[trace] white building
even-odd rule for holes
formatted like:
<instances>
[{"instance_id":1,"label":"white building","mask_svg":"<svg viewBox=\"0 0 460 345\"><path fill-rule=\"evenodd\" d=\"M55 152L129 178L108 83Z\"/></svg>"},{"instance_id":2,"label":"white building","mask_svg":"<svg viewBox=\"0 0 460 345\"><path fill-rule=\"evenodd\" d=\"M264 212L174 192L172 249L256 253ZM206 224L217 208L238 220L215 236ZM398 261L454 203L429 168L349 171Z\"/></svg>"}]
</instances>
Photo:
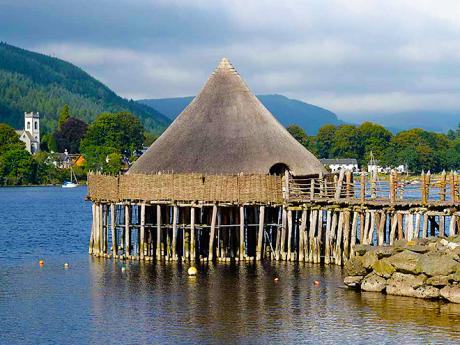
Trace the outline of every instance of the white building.
<instances>
[{"instance_id":1,"label":"white building","mask_svg":"<svg viewBox=\"0 0 460 345\"><path fill-rule=\"evenodd\" d=\"M30 153L33 154L40 151L40 132L39 113L30 112L30 113L24 112L24 130L17 130L20 140L24 142L26 146L26 150Z\"/></svg>"},{"instance_id":2,"label":"white building","mask_svg":"<svg viewBox=\"0 0 460 345\"><path fill-rule=\"evenodd\" d=\"M374 162L372 163L368 163L368 173L376 173L374 172L388 174L392 171L390 170L395 170L396 172L401 174L407 172L407 170L406 166L402 164L393 168L389 166L384 167L380 165L378 160L374 160Z\"/></svg>"},{"instance_id":3,"label":"white building","mask_svg":"<svg viewBox=\"0 0 460 345\"><path fill-rule=\"evenodd\" d=\"M354 172L358 172L359 170L358 163L356 159L344 158L346 159L320 159L320 162L327 168L332 172L337 172L341 170L348 170Z\"/></svg>"}]
</instances>

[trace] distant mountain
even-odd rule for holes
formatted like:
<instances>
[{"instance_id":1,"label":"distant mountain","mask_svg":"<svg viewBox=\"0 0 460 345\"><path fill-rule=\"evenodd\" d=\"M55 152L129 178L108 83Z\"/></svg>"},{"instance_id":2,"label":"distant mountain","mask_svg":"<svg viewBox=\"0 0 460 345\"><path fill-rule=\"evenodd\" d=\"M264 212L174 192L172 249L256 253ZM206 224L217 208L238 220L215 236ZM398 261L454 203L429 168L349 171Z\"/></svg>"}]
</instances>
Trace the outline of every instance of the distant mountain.
<instances>
[{"instance_id":1,"label":"distant mountain","mask_svg":"<svg viewBox=\"0 0 460 345\"><path fill-rule=\"evenodd\" d=\"M18 48L8 44L0 42L0 122L5 122L16 128L23 128L23 112L28 111L40 112L43 128L48 131L56 126L59 110L66 104L70 105L71 115L89 122L98 114L102 112L128 111L138 116L144 124L145 128L157 134L162 132L170 123L170 119L151 107L120 97L107 87L76 66L56 58Z\"/></svg>"},{"instance_id":2,"label":"distant mountain","mask_svg":"<svg viewBox=\"0 0 460 345\"><path fill-rule=\"evenodd\" d=\"M302 127L310 135L316 134L319 128L326 124L330 124L339 125L345 123L339 120L335 114L329 110L297 100L288 98L284 96L275 94L276 95L259 95L257 96L267 109L285 126L296 124ZM137 101L154 108L172 119L173 119L192 101L193 97L183 97L179 98L147 99Z\"/></svg>"},{"instance_id":3,"label":"distant mountain","mask_svg":"<svg viewBox=\"0 0 460 345\"><path fill-rule=\"evenodd\" d=\"M460 122L460 111L455 112L453 111L410 111L406 112L401 112L372 115L363 115L358 118L353 118L353 121L357 122L364 121L370 121L378 123L389 128L396 128L399 130L406 130L412 128L421 128L430 131L441 132L445 133L450 129L455 129Z\"/></svg>"}]
</instances>

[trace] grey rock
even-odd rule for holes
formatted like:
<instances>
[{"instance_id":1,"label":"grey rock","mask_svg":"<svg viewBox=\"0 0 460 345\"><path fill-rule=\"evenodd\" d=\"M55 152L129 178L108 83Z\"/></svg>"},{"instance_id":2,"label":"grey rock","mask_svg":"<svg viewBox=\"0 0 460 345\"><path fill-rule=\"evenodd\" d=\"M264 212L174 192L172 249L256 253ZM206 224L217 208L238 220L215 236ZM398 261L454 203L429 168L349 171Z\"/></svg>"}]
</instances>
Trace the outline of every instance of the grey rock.
<instances>
[{"instance_id":1,"label":"grey rock","mask_svg":"<svg viewBox=\"0 0 460 345\"><path fill-rule=\"evenodd\" d=\"M349 287L356 288L354 287L359 287L364 277L365 276L346 276L344 280L344 284Z\"/></svg>"},{"instance_id":2,"label":"grey rock","mask_svg":"<svg viewBox=\"0 0 460 345\"><path fill-rule=\"evenodd\" d=\"M360 245L355 245L354 248L355 253L359 255L360 256L364 255L364 254L372 249L372 246L370 245L358 244Z\"/></svg>"},{"instance_id":3,"label":"grey rock","mask_svg":"<svg viewBox=\"0 0 460 345\"><path fill-rule=\"evenodd\" d=\"M375 262L372 267L373 268L373 272L380 276L384 278L390 278L391 276L396 270L393 265L390 264L388 259L384 258Z\"/></svg>"},{"instance_id":4,"label":"grey rock","mask_svg":"<svg viewBox=\"0 0 460 345\"><path fill-rule=\"evenodd\" d=\"M364 278L361 284L361 289L365 291L374 292L380 292L385 289L386 285L386 280L383 278L379 276L374 273L371 273L365 277Z\"/></svg>"},{"instance_id":5,"label":"grey rock","mask_svg":"<svg viewBox=\"0 0 460 345\"><path fill-rule=\"evenodd\" d=\"M460 303L460 286L458 285L453 285L449 286L446 286L440 290L440 295L444 298L451 302L456 303Z\"/></svg>"},{"instance_id":6,"label":"grey rock","mask_svg":"<svg viewBox=\"0 0 460 345\"><path fill-rule=\"evenodd\" d=\"M422 272L430 276L435 276L442 275L446 276L460 269L460 263L459 263L450 257L446 255L441 255L432 253L434 254L428 255L422 255L418 261L417 267L419 272Z\"/></svg>"},{"instance_id":7,"label":"grey rock","mask_svg":"<svg viewBox=\"0 0 460 345\"><path fill-rule=\"evenodd\" d=\"M376 251L367 251L362 257L362 263L363 267L367 269L371 269L374 263L378 261L378 258L375 252Z\"/></svg>"},{"instance_id":8,"label":"grey rock","mask_svg":"<svg viewBox=\"0 0 460 345\"><path fill-rule=\"evenodd\" d=\"M413 252L406 250L394 255L388 259L389 262L397 271L405 273L412 273L417 274L421 272L419 266L418 268L418 263L420 259L421 254Z\"/></svg>"},{"instance_id":9,"label":"grey rock","mask_svg":"<svg viewBox=\"0 0 460 345\"><path fill-rule=\"evenodd\" d=\"M440 289L433 286L428 285L424 285L419 287L414 291L414 297L428 299L439 298L440 294Z\"/></svg>"},{"instance_id":10,"label":"grey rock","mask_svg":"<svg viewBox=\"0 0 460 345\"><path fill-rule=\"evenodd\" d=\"M416 289L424 285L427 278L425 275L418 275L406 274L398 272L395 272L390 279L387 280L387 286L386 290L387 294L394 295L408 296L413 297L417 297Z\"/></svg>"},{"instance_id":11,"label":"grey rock","mask_svg":"<svg viewBox=\"0 0 460 345\"><path fill-rule=\"evenodd\" d=\"M374 251L378 258L379 259L386 257L389 257L396 253L393 247L387 246L378 246L380 247L376 247Z\"/></svg>"},{"instance_id":12,"label":"grey rock","mask_svg":"<svg viewBox=\"0 0 460 345\"><path fill-rule=\"evenodd\" d=\"M358 276L362 275L363 276L367 274L367 270L363 267L362 258L362 257L357 256L359 257L354 257L347 261L344 266L345 271L348 276Z\"/></svg>"},{"instance_id":13,"label":"grey rock","mask_svg":"<svg viewBox=\"0 0 460 345\"><path fill-rule=\"evenodd\" d=\"M440 275L436 276L430 277L426 280L426 284L428 285L441 287L449 284L449 277L447 276L443 276Z\"/></svg>"}]
</instances>

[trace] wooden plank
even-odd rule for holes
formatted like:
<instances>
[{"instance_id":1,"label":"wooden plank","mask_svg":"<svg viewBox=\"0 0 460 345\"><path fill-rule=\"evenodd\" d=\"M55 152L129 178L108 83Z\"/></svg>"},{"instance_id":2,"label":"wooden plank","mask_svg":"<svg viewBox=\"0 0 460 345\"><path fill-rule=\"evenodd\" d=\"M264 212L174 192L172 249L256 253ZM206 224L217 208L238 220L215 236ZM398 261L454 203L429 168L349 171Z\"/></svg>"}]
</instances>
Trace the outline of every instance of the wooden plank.
<instances>
[{"instance_id":1,"label":"wooden plank","mask_svg":"<svg viewBox=\"0 0 460 345\"><path fill-rule=\"evenodd\" d=\"M343 251L342 260L344 263L347 262L350 257L350 211L345 209L344 214L343 235Z\"/></svg>"},{"instance_id":2,"label":"wooden plank","mask_svg":"<svg viewBox=\"0 0 460 345\"><path fill-rule=\"evenodd\" d=\"M190 259L193 261L195 261L197 256L196 254L195 241L196 243L195 236L195 209L196 208L192 207L190 209L190 235L191 239L190 246Z\"/></svg>"},{"instance_id":3,"label":"wooden plank","mask_svg":"<svg viewBox=\"0 0 460 345\"><path fill-rule=\"evenodd\" d=\"M161 247L162 238L161 233L161 205L157 205L156 210L156 222L157 220L156 229L157 233L156 234L156 255L157 259L161 259L162 256Z\"/></svg>"},{"instance_id":4,"label":"wooden plank","mask_svg":"<svg viewBox=\"0 0 460 345\"><path fill-rule=\"evenodd\" d=\"M239 259L242 261L244 259L245 255L245 236L244 232L245 224L244 210L244 206L240 206L239 208L240 214L239 221L240 219L240 228L239 226L240 233L239 240L240 238L239 255Z\"/></svg>"},{"instance_id":5,"label":"wooden plank","mask_svg":"<svg viewBox=\"0 0 460 345\"><path fill-rule=\"evenodd\" d=\"M301 212L301 221L299 229L299 262L301 262L305 261L305 249L306 251L305 245L305 241L306 233L305 235L307 216L307 210L303 209Z\"/></svg>"},{"instance_id":6,"label":"wooden plank","mask_svg":"<svg viewBox=\"0 0 460 345\"><path fill-rule=\"evenodd\" d=\"M287 212L287 222L288 230L287 255L287 261L290 261L291 259L291 250L292 232L292 225L293 227L292 220L292 212L293 211L289 210Z\"/></svg>"},{"instance_id":7,"label":"wooden plank","mask_svg":"<svg viewBox=\"0 0 460 345\"><path fill-rule=\"evenodd\" d=\"M144 201L141 205L140 219L139 242L139 256L142 261L144 259L145 251L145 216L146 206Z\"/></svg>"},{"instance_id":8,"label":"wooden plank","mask_svg":"<svg viewBox=\"0 0 460 345\"><path fill-rule=\"evenodd\" d=\"M174 204L173 209L172 229L172 246L171 251L173 261L178 259L177 252L177 241L178 225L177 227L178 219L178 206Z\"/></svg>"},{"instance_id":9,"label":"wooden plank","mask_svg":"<svg viewBox=\"0 0 460 345\"><path fill-rule=\"evenodd\" d=\"M118 242L116 228L116 209L115 204L111 203L110 208L110 215L111 221L110 219L111 228L112 248L112 253L114 259L118 254Z\"/></svg>"},{"instance_id":10,"label":"wooden plank","mask_svg":"<svg viewBox=\"0 0 460 345\"><path fill-rule=\"evenodd\" d=\"M314 258L314 245L315 233L317 226L318 214L318 210L311 210L311 218L309 229L308 240L309 238L308 245L308 262L312 262L314 261L313 256Z\"/></svg>"}]
</instances>

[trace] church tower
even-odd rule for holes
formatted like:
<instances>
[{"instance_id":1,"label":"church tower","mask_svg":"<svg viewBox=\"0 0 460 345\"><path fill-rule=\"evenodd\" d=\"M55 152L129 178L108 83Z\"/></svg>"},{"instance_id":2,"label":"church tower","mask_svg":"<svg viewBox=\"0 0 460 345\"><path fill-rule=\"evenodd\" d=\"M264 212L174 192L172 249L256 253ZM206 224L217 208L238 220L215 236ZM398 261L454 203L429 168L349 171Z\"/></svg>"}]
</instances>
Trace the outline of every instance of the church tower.
<instances>
[{"instance_id":1,"label":"church tower","mask_svg":"<svg viewBox=\"0 0 460 345\"><path fill-rule=\"evenodd\" d=\"M38 152L40 148L40 124L39 113L30 112L30 113L25 112L24 120L25 122L24 127L24 131L30 134L31 140L30 148L30 152L33 153Z\"/></svg>"}]
</instances>

